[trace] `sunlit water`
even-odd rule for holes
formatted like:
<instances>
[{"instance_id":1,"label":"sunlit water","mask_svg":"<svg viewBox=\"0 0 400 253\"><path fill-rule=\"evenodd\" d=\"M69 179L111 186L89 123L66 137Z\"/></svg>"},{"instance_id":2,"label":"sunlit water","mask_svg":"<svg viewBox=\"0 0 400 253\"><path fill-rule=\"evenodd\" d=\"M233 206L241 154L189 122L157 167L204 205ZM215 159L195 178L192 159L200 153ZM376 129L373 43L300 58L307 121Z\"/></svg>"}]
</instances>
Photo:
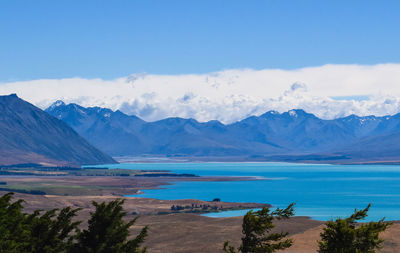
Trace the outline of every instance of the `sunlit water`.
<instances>
[{"instance_id":1,"label":"sunlit water","mask_svg":"<svg viewBox=\"0 0 400 253\"><path fill-rule=\"evenodd\" d=\"M223 201L268 203L274 206L284 207L292 202L296 202L296 215L307 216L320 220L326 220L337 217L350 215L357 208L365 208L369 202L373 204L369 214L368 220L377 220L385 216L387 220L400 220L400 166L378 165L321 165L274 163L145 163L141 164L128 164L106 165L111 168L167 170L177 173L188 173L203 176L250 176L267 179L265 180L239 181L211 182L180 182L165 186L161 189L149 190L143 190L141 197L172 200L179 199L190 199L211 200L218 197ZM212 217L243 215L243 211L229 213L211 214Z\"/></svg>"}]
</instances>

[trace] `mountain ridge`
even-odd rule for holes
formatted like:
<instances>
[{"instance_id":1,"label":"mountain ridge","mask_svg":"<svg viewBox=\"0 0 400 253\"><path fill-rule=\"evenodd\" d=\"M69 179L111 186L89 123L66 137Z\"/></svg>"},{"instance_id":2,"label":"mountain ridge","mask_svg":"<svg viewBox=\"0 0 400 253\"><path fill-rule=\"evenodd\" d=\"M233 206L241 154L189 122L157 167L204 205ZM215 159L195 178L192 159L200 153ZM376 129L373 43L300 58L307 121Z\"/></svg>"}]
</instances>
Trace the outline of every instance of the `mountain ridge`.
<instances>
[{"instance_id":1,"label":"mountain ridge","mask_svg":"<svg viewBox=\"0 0 400 253\"><path fill-rule=\"evenodd\" d=\"M376 155L370 159L382 159L388 156L376 149L372 149L374 143L379 144L385 137L387 146L391 139L385 136L400 134L400 113L392 116L362 116L351 115L341 118L330 120L321 119L301 109L295 109L281 113L274 111L268 111L258 116L251 116L236 122L228 124L224 124L216 120L205 122L198 122L197 120L174 117L152 122L147 122L135 116L130 116L118 111L97 107L90 107L86 108L75 104L66 104L59 101L45 110L50 114L64 121L97 146L102 148L106 153L116 156L137 155L155 155L205 157L239 157L259 157L263 158L285 156L298 157L311 155L333 157L341 157L348 161L365 160L363 153L371 153ZM400 160L400 156L391 155L390 159ZM396 149L397 143L388 145ZM367 150L363 150L361 146L371 147ZM351 145L359 145L357 149Z\"/></svg>"}]
</instances>

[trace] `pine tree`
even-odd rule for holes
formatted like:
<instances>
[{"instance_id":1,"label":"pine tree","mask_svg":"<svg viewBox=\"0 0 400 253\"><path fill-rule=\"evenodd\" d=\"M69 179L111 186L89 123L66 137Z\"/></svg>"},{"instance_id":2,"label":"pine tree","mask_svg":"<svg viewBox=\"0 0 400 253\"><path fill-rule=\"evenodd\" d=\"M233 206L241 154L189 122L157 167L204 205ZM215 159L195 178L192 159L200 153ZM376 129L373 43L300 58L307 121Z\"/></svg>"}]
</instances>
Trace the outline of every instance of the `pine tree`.
<instances>
[{"instance_id":1,"label":"pine tree","mask_svg":"<svg viewBox=\"0 0 400 253\"><path fill-rule=\"evenodd\" d=\"M27 251L34 253L54 253L65 252L73 246L74 236L78 231L78 225L82 222L78 221L72 222L72 220L80 209L74 209L67 207L60 210L54 209L48 211L41 215L39 210L37 210L32 214L28 216L26 220L30 227L29 247L27 247Z\"/></svg>"},{"instance_id":2,"label":"pine tree","mask_svg":"<svg viewBox=\"0 0 400 253\"><path fill-rule=\"evenodd\" d=\"M128 241L129 229L135 222L136 218L126 223L123 219L126 215L122 207L124 201L118 199L107 204L103 203L92 202L96 209L91 215L88 229L81 231L77 228L81 221L72 221L76 214L81 209L74 209L67 207L60 210L54 209L44 212L38 209L31 214L23 214L23 200L19 200L12 202L13 193L9 193L0 197L0 252L5 253L64 253L68 252L75 253L118 253L143 253L147 250L139 248L147 235L147 227L144 227L136 238Z\"/></svg>"},{"instance_id":3,"label":"pine tree","mask_svg":"<svg viewBox=\"0 0 400 253\"><path fill-rule=\"evenodd\" d=\"M80 209L72 209L68 207L59 211L55 209L48 211L41 215L41 211L37 210L32 214L29 215L22 212L23 208L23 200L17 200L11 204L13 193L8 193L0 197L0 246L1 252L7 253L9 252L28 253L53 253L66 252L68 248L72 245L74 237L73 232L77 233L77 227L80 222L72 222L72 219Z\"/></svg>"},{"instance_id":4,"label":"pine tree","mask_svg":"<svg viewBox=\"0 0 400 253\"><path fill-rule=\"evenodd\" d=\"M25 222L25 216L22 212L23 206L22 207L23 200L19 200L15 202L11 203L13 193L8 193L0 197L0 248L4 253L11 252L23 252L23 248L29 245L28 241L30 234L28 226Z\"/></svg>"},{"instance_id":5,"label":"pine tree","mask_svg":"<svg viewBox=\"0 0 400 253\"><path fill-rule=\"evenodd\" d=\"M293 241L291 239L287 239L288 232L275 233L271 233L271 231L275 226L272 221L276 220L287 219L294 215L294 202L287 207L288 208L282 209L278 208L274 211L271 212L269 208L265 207L261 210L257 211L250 211L243 217L242 232L243 234L241 246L237 249L230 245L229 241L225 242L223 250L228 253L235 253L239 252L246 253L270 253L288 248L292 245Z\"/></svg>"},{"instance_id":6,"label":"pine tree","mask_svg":"<svg viewBox=\"0 0 400 253\"><path fill-rule=\"evenodd\" d=\"M123 206L124 200L118 199L108 203L102 202L100 204L94 201L92 202L95 207L95 212L91 212L91 217L87 224L89 224L88 229L82 231L78 236L78 241L76 246L72 252L76 253L137 253L146 252L146 248L142 249L140 247L144 240L147 235L147 226L143 228L139 234L134 239L128 240L129 232L129 228L136 222L137 218L136 218L126 223L123 219L127 213L123 211Z\"/></svg>"},{"instance_id":7,"label":"pine tree","mask_svg":"<svg viewBox=\"0 0 400 253\"><path fill-rule=\"evenodd\" d=\"M340 218L334 221L332 220L327 222L326 226L321 234L321 241L319 241L319 253L374 253L376 249L380 249L382 245L383 241L379 236L379 234L387 229L392 223L386 222L382 219L377 222L370 222L363 224L357 224L357 221L364 219L367 215L367 214L371 205L370 203L364 210L357 210L349 217L344 219Z\"/></svg>"}]
</instances>

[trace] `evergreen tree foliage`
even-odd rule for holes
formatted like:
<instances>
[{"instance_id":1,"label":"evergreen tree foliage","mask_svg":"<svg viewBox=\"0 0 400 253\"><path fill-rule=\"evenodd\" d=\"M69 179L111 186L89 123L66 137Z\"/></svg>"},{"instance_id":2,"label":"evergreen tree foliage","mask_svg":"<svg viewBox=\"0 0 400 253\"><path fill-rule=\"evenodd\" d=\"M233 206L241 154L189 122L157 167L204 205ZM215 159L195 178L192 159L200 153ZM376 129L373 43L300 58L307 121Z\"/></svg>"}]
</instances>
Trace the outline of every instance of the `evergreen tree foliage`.
<instances>
[{"instance_id":1,"label":"evergreen tree foliage","mask_svg":"<svg viewBox=\"0 0 400 253\"><path fill-rule=\"evenodd\" d=\"M68 207L63 209L57 213L57 209L50 210L41 215L40 209L29 215L23 213L23 200L19 200L11 203L13 193L8 193L0 197L0 246L1 252L8 253L14 252L23 253L54 253L65 252L72 244L74 238L72 232L77 232L77 227L80 222L71 222L76 213L79 209L72 209Z\"/></svg>"},{"instance_id":2,"label":"evergreen tree foliage","mask_svg":"<svg viewBox=\"0 0 400 253\"><path fill-rule=\"evenodd\" d=\"M393 223L385 222L383 218L377 222L370 222L362 224L357 224L357 221L364 219L367 215L367 214L371 205L370 203L364 210L357 210L349 217L344 219L340 218L334 221L332 220L327 222L326 226L321 234L321 241L319 241L319 253L374 253L376 249L380 249L382 245L383 241L378 235Z\"/></svg>"},{"instance_id":3,"label":"evergreen tree foliage","mask_svg":"<svg viewBox=\"0 0 400 253\"><path fill-rule=\"evenodd\" d=\"M22 207L23 200L19 200L11 204L13 193L8 193L0 197L0 249L4 252L22 252L22 249L29 245L28 241L30 234L29 228L25 221L26 216L22 213L23 205Z\"/></svg>"},{"instance_id":4,"label":"evergreen tree foliage","mask_svg":"<svg viewBox=\"0 0 400 253\"><path fill-rule=\"evenodd\" d=\"M44 212L36 209L32 214L23 214L23 200L19 200L12 202L13 193L8 193L0 197L0 253L96 253L143 253L147 250L139 248L147 235L147 227L143 228L137 237L128 241L129 232L129 228L135 223L136 219L126 222L122 219L127 215L122 206L125 201L117 199L108 203L102 203L92 202L96 209L91 215L88 229L81 231L77 228L81 221L72 221L80 209L73 209L69 207L64 208L59 211L55 209Z\"/></svg>"},{"instance_id":5,"label":"evergreen tree foliage","mask_svg":"<svg viewBox=\"0 0 400 253\"><path fill-rule=\"evenodd\" d=\"M127 213L123 211L123 206L124 200L118 199L108 203L102 202L100 204L94 201L92 202L96 209L95 212L91 212L91 217L88 223L88 228L79 233L77 245L73 251L75 253L139 253L146 252L146 248L142 249L140 247L144 240L147 235L147 227L144 227L139 234L134 239L128 240L129 232L129 228L136 222L136 218L128 222L123 220Z\"/></svg>"},{"instance_id":6,"label":"evergreen tree foliage","mask_svg":"<svg viewBox=\"0 0 400 253\"><path fill-rule=\"evenodd\" d=\"M73 246L74 236L78 231L78 225L82 222L78 221L72 222L72 219L80 209L74 209L67 207L62 209L57 213L57 209L50 210L41 215L39 210L36 211L32 214L28 216L26 220L29 225L31 234L29 238L29 247L27 247L27 252L38 253L54 253L65 252Z\"/></svg>"},{"instance_id":7,"label":"evergreen tree foliage","mask_svg":"<svg viewBox=\"0 0 400 253\"><path fill-rule=\"evenodd\" d=\"M294 215L294 202L284 209L277 208L276 210L271 212L269 208L265 207L261 210L257 211L250 211L244 216L242 226L242 234L243 232L242 242L239 248L236 248L230 245L229 241L225 242L223 250L228 253L235 253L239 252L246 253L270 253L288 248L292 245L293 241L291 239L287 239L288 232L272 233L270 232L275 226L272 221L276 220L287 219Z\"/></svg>"}]
</instances>

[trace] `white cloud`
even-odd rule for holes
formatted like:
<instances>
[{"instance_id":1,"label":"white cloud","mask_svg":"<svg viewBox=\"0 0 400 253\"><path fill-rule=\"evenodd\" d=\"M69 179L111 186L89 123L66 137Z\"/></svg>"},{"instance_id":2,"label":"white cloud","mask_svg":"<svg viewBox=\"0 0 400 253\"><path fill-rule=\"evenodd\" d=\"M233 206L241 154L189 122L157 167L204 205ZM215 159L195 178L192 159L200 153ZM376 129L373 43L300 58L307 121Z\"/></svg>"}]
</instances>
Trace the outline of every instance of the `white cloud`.
<instances>
[{"instance_id":1,"label":"white cloud","mask_svg":"<svg viewBox=\"0 0 400 253\"><path fill-rule=\"evenodd\" d=\"M247 69L235 70L227 70L208 74L166 75L137 74L113 80L73 78L65 79L53 79L37 80L0 84L0 94L16 93L22 98L44 109L56 100L63 100L67 103L73 102L86 106L98 106L110 108L114 110L118 109L129 114L134 114L146 120L151 121L173 116L183 117L187 118L191 117L201 121L216 119L226 123L235 121L250 115L258 115L269 110L285 111L295 108L300 108L326 119L344 116L351 114L364 115L379 115L394 114L400 112L400 64L381 64L372 66L356 65L328 65L291 70L272 69L258 70ZM343 98L349 96L369 96L367 100Z\"/></svg>"}]
</instances>

